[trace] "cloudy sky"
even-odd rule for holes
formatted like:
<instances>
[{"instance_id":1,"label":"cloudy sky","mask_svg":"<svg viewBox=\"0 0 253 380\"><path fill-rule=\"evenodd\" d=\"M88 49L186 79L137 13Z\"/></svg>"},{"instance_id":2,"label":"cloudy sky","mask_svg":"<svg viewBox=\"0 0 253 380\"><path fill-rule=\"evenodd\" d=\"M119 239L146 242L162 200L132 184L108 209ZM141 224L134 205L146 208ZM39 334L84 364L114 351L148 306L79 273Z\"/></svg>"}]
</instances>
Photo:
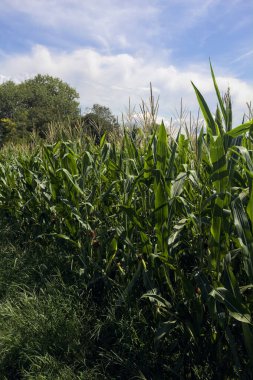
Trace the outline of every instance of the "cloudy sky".
<instances>
[{"instance_id":1,"label":"cloudy sky","mask_svg":"<svg viewBox=\"0 0 253 380\"><path fill-rule=\"evenodd\" d=\"M190 83L191 79L206 98L214 111L216 102L209 71L209 56L222 92L229 86L231 90L235 119L235 123L240 122L246 107L246 102L253 101L253 0L81 0L0 0L0 82L10 79L20 81L40 73L59 77L78 90L83 111L95 103L110 107L115 114L119 115L127 109L129 96L138 109L141 99L149 99L149 83L152 83L154 95L159 97L159 115L168 119L179 112L181 97L186 110L196 112L198 108L193 89Z\"/></svg>"}]
</instances>

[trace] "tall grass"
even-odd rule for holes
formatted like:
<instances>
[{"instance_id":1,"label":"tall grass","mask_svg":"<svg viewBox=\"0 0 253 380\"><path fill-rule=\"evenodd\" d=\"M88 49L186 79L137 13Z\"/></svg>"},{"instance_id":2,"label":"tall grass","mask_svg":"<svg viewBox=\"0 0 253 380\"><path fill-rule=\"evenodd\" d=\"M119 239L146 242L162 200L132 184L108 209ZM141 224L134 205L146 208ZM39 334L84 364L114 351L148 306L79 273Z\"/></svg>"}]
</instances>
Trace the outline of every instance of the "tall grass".
<instances>
[{"instance_id":1,"label":"tall grass","mask_svg":"<svg viewBox=\"0 0 253 380\"><path fill-rule=\"evenodd\" d=\"M11 361L15 363L15 376L22 378L111 378L169 378L216 379L249 378L253 367L252 289L253 285L253 239L252 140L253 120L248 120L237 128L232 128L232 109L229 91L222 97L211 66L211 72L218 103L215 117L197 87L192 84L206 125L193 134L191 124L183 135L180 131L174 136L168 133L164 124L156 122L158 107L151 92L150 107L142 103L141 108L146 131L127 129L133 121L129 116L122 138L108 143L105 135L97 146L79 129L49 129L47 143L34 147L26 154L19 150L6 158L7 147L0 154L0 205L1 227L8 248L12 244L25 248L20 260L28 265L27 278L22 279L23 286L18 301L15 294L5 298L8 278L2 274L2 302L0 308L0 319L9 321L0 340L3 373L7 373L14 378L9 366ZM52 296L46 285L60 274L67 289L75 285L75 299L65 290ZM89 337L92 346L84 345L90 354L78 354L82 342L87 341L87 326L90 322L92 326ZM95 308L83 311L80 301L83 294L90 297ZM103 313L94 322L83 319L85 313L97 315L95 309ZM24 343L20 334L24 329L31 337ZM15 259L8 249L16 268L19 263L19 254ZM43 275L35 277L35 272L44 274L48 280L43 282ZM46 365L51 368L51 374L45 374ZM43 349L43 339L51 337ZM11 336L18 337L10 344ZM60 352L65 344L67 352ZM13 281L18 284L18 279L13 275ZM149 364L143 365L143 356ZM40 316L35 324L35 315ZM73 301L77 306L72 310ZM95 346L99 353L96 358Z\"/></svg>"}]
</instances>

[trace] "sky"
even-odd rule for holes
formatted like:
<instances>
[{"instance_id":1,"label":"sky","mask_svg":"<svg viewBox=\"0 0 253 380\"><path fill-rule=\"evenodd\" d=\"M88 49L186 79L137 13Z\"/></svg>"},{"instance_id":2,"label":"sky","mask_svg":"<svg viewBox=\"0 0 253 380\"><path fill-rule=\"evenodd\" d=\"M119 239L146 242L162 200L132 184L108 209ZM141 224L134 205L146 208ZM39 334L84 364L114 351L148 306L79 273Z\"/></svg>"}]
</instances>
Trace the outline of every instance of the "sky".
<instances>
[{"instance_id":1,"label":"sky","mask_svg":"<svg viewBox=\"0 0 253 380\"><path fill-rule=\"evenodd\" d=\"M52 75L61 79L76 89L80 95L80 102L82 111L96 103L109 107L116 116L127 112L130 97L132 113L138 113L140 103L149 99L151 82L155 99L159 98L159 117L165 120L178 117L182 98L184 114L191 112L194 118L197 114L198 106L191 82L192 80L205 97L213 113L216 107L216 99L210 75L209 60L210 57L220 89L223 95L229 86L231 92L234 118L234 126L240 123L244 114L247 110L246 102L253 101L253 0L247 0L76 0L0 0L0 83L10 79L19 82L32 77L39 73Z\"/></svg>"}]
</instances>

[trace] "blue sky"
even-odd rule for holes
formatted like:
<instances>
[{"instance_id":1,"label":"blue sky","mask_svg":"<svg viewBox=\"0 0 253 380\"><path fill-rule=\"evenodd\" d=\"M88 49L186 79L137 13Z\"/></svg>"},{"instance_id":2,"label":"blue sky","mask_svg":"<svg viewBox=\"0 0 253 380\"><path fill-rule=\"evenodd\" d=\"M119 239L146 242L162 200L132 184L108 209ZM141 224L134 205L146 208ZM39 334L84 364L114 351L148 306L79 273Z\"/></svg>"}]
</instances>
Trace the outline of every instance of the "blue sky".
<instances>
[{"instance_id":1,"label":"blue sky","mask_svg":"<svg viewBox=\"0 0 253 380\"><path fill-rule=\"evenodd\" d=\"M99 0L95 1L65 0L1 0L0 7L0 81L11 79L19 81L40 73L46 73L59 77L77 89L83 109L97 103L108 106L117 114L124 112L128 104L129 96L137 111L141 99L149 99L149 83L152 82L155 96L159 97L159 115L167 120L179 110L181 97L187 110L197 111L197 103L190 82L192 80L215 109L215 98L209 72L209 56L211 59L222 93L230 86L234 108L235 121L239 123L246 108L245 102L253 100L253 77L252 73L253 51L253 0Z\"/></svg>"}]
</instances>

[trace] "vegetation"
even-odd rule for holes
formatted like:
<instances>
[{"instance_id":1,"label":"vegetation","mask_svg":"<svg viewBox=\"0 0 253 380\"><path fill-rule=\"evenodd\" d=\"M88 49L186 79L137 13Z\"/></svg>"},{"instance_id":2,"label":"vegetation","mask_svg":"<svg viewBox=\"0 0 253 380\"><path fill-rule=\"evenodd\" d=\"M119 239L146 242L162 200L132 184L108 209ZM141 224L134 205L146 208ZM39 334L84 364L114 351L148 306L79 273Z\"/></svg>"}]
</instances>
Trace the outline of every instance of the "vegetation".
<instances>
[{"instance_id":1,"label":"vegetation","mask_svg":"<svg viewBox=\"0 0 253 380\"><path fill-rule=\"evenodd\" d=\"M79 94L66 83L57 78L46 75L39 74L32 79L27 80L17 85L12 81L3 82L0 86L0 147L9 141L13 141L18 142L31 139L31 137L34 133L43 138L45 138L52 126L57 129L56 125L60 123L65 125L65 129L70 125L74 128L76 124L81 124L85 134L90 135L97 144L106 132L108 141L120 136L119 135L120 126L116 118L109 108L95 103L84 115L80 115L80 106L78 102Z\"/></svg>"},{"instance_id":2,"label":"vegetation","mask_svg":"<svg viewBox=\"0 0 253 380\"><path fill-rule=\"evenodd\" d=\"M53 129L47 141L21 146L5 145L0 154L0 214L1 220L0 295L0 371L3 379L77 379L250 379L253 368L253 328L252 323L253 301L253 189L252 185L253 161L253 119L232 130L232 112L229 92L222 98L211 67L218 104L215 119L198 89L193 85L205 122L198 134L191 134L190 128L174 137L168 134L164 124L157 125L154 120L155 106L151 107L151 124L142 130L128 131L126 127L122 137L108 143L104 134L97 145L79 126L66 132Z\"/></svg>"},{"instance_id":3,"label":"vegetation","mask_svg":"<svg viewBox=\"0 0 253 380\"><path fill-rule=\"evenodd\" d=\"M108 140L108 137L114 137L112 136L118 137L120 128L119 124L116 118L108 107L102 106L98 104L94 104L92 108L82 117L82 124L87 134L91 135L96 143L99 143L102 137L106 132Z\"/></svg>"},{"instance_id":4,"label":"vegetation","mask_svg":"<svg viewBox=\"0 0 253 380\"><path fill-rule=\"evenodd\" d=\"M35 131L43 136L47 125L52 122L59 122L76 120L80 114L79 107L77 100L79 96L77 92L66 83L57 78L54 78L48 75L40 75L40 74L31 79L29 79L19 84L9 81L5 82L0 85L0 126L3 143L9 140L21 138L27 136L28 132Z\"/></svg>"}]
</instances>

